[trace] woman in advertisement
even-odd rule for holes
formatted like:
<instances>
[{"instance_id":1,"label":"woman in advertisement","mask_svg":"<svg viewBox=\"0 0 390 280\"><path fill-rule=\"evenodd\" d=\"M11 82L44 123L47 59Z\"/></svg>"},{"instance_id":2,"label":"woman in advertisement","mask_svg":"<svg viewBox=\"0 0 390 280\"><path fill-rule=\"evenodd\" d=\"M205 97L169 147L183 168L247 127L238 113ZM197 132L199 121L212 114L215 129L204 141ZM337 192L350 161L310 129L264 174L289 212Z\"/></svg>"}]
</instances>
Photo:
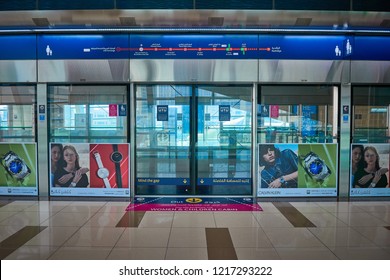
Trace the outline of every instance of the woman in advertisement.
<instances>
[{"instance_id":1,"label":"woman in advertisement","mask_svg":"<svg viewBox=\"0 0 390 280\"><path fill-rule=\"evenodd\" d=\"M259 162L260 166L264 166L264 168L261 172L261 188L297 188L298 168L298 157L293 151L289 149L285 149L281 151L272 144L262 145L260 147Z\"/></svg>"},{"instance_id":2,"label":"woman in advertisement","mask_svg":"<svg viewBox=\"0 0 390 280\"><path fill-rule=\"evenodd\" d=\"M55 186L54 181L54 175L57 169L58 163L59 161L62 157L63 145L61 144L54 143L52 144L51 145L51 162L50 169L51 167L50 182L52 187L54 187Z\"/></svg>"},{"instance_id":3,"label":"woman in advertisement","mask_svg":"<svg viewBox=\"0 0 390 280\"><path fill-rule=\"evenodd\" d=\"M54 175L54 180L55 186L64 187L88 187L89 183L88 178L86 174L90 170L87 168L81 168L79 164L79 156L74 146L68 145L63 148L62 159L59 160L57 165L58 165Z\"/></svg>"},{"instance_id":4,"label":"woman in advertisement","mask_svg":"<svg viewBox=\"0 0 390 280\"><path fill-rule=\"evenodd\" d=\"M363 157L364 151L364 146L362 145L352 145L351 160L351 174L352 174L351 178L351 182L353 182L355 173L360 169L364 168L364 161Z\"/></svg>"},{"instance_id":5,"label":"woman in advertisement","mask_svg":"<svg viewBox=\"0 0 390 280\"><path fill-rule=\"evenodd\" d=\"M369 146L364 149L363 158L364 156L364 163L363 167L358 169L354 176L354 181L353 186L356 188L383 188L388 187L388 182L386 174L388 172L388 168L381 168L379 165L379 156L377 151L375 147Z\"/></svg>"}]
</instances>

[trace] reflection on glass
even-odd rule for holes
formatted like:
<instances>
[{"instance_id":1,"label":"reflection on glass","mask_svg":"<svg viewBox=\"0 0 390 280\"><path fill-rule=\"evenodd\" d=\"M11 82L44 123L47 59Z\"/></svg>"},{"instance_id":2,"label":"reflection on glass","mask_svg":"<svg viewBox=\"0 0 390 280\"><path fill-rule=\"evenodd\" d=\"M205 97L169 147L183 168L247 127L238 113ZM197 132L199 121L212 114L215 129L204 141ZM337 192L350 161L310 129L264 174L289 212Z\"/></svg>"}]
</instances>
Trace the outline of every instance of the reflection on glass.
<instances>
[{"instance_id":1,"label":"reflection on glass","mask_svg":"<svg viewBox=\"0 0 390 280\"><path fill-rule=\"evenodd\" d=\"M190 154L190 98L191 88L186 86L138 86L136 92L136 158L137 162L136 173L136 178L189 178L189 163L188 159Z\"/></svg>"},{"instance_id":2,"label":"reflection on glass","mask_svg":"<svg viewBox=\"0 0 390 280\"><path fill-rule=\"evenodd\" d=\"M251 127L252 123L251 110L251 105L252 87L244 87L234 86L226 87L210 86L208 87L199 87L197 92L198 98L198 118L197 145L198 159L197 163L198 173L198 178L238 178L242 179L251 177Z\"/></svg>"},{"instance_id":3,"label":"reflection on glass","mask_svg":"<svg viewBox=\"0 0 390 280\"><path fill-rule=\"evenodd\" d=\"M355 86L352 90L353 110L352 127L353 143L390 143L390 87L359 86Z\"/></svg>"},{"instance_id":4,"label":"reflection on glass","mask_svg":"<svg viewBox=\"0 0 390 280\"><path fill-rule=\"evenodd\" d=\"M127 86L66 86L50 86L48 92L48 105L50 133L49 137L51 142L108 143L127 143L127 137ZM119 107L123 107L126 111L122 115L118 111Z\"/></svg>"},{"instance_id":5,"label":"reflection on glass","mask_svg":"<svg viewBox=\"0 0 390 280\"><path fill-rule=\"evenodd\" d=\"M334 109L337 102L337 88L330 86L260 86L257 110L258 123L257 130L259 143L337 143L337 120L333 119L335 114Z\"/></svg>"},{"instance_id":6,"label":"reflection on glass","mask_svg":"<svg viewBox=\"0 0 390 280\"><path fill-rule=\"evenodd\" d=\"M36 91L34 86L0 86L0 142L35 142L35 123Z\"/></svg>"}]
</instances>

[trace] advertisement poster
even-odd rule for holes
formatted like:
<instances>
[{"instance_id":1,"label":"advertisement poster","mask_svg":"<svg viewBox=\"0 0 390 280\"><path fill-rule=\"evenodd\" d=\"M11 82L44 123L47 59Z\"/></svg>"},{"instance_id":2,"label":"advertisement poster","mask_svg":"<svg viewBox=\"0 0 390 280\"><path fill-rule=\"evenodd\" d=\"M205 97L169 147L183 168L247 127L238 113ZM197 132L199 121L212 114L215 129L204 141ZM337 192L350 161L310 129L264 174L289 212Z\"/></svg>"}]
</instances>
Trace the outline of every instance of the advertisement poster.
<instances>
[{"instance_id":1,"label":"advertisement poster","mask_svg":"<svg viewBox=\"0 0 390 280\"><path fill-rule=\"evenodd\" d=\"M267 143L258 145L259 163L257 197L284 197L291 196L295 197L314 196L337 196L337 144L295 144Z\"/></svg>"},{"instance_id":2,"label":"advertisement poster","mask_svg":"<svg viewBox=\"0 0 390 280\"><path fill-rule=\"evenodd\" d=\"M129 164L129 144L97 144L75 143L50 143L51 156L50 161L50 194L53 196L103 196L126 197L130 197L129 174L130 167Z\"/></svg>"},{"instance_id":3,"label":"advertisement poster","mask_svg":"<svg viewBox=\"0 0 390 280\"><path fill-rule=\"evenodd\" d=\"M0 195L38 195L37 174L37 170L36 143L0 143Z\"/></svg>"},{"instance_id":4,"label":"advertisement poster","mask_svg":"<svg viewBox=\"0 0 390 280\"><path fill-rule=\"evenodd\" d=\"M390 166L390 144L376 144L366 143L364 144L352 144L351 147L350 172L350 196L390 196L389 172Z\"/></svg>"}]
</instances>

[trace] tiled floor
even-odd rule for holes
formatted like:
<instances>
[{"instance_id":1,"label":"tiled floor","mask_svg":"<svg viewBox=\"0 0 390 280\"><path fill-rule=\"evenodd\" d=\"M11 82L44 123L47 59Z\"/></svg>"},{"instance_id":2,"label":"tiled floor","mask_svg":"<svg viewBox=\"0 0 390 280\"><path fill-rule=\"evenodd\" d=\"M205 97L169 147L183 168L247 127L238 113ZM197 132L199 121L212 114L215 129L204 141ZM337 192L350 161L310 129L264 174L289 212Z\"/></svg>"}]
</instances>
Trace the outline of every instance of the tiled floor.
<instances>
[{"instance_id":1,"label":"tiled floor","mask_svg":"<svg viewBox=\"0 0 390 280\"><path fill-rule=\"evenodd\" d=\"M183 259L187 260L204 259L303 259L307 260L340 259L390 259L390 201L362 201L340 202L332 201L278 202L265 201L259 203L263 211L255 212L125 212L129 202L107 201L48 201L8 200L4 198L0 203L0 259L113 259L117 260L122 259Z\"/></svg>"}]
</instances>

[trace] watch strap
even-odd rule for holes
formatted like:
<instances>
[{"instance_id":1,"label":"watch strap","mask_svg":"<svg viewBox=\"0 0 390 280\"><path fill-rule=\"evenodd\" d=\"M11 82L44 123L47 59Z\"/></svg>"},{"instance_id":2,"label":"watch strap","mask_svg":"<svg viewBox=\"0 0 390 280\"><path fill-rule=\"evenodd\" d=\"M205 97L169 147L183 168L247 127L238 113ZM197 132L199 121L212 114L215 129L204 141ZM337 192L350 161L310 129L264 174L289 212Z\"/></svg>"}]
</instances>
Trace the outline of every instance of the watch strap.
<instances>
[{"instance_id":1,"label":"watch strap","mask_svg":"<svg viewBox=\"0 0 390 280\"><path fill-rule=\"evenodd\" d=\"M95 153L94 151L94 156L98 166L98 168L104 168L101 158L100 153L96 151Z\"/></svg>"},{"instance_id":2,"label":"watch strap","mask_svg":"<svg viewBox=\"0 0 390 280\"><path fill-rule=\"evenodd\" d=\"M108 178L103 178L103 183L104 181L105 188L111 188L111 186Z\"/></svg>"},{"instance_id":3,"label":"watch strap","mask_svg":"<svg viewBox=\"0 0 390 280\"><path fill-rule=\"evenodd\" d=\"M115 174L116 178L117 188L122 188L122 177L121 173L120 162L116 161L115 162ZM118 146L117 144L113 144L113 151L118 153Z\"/></svg>"}]
</instances>

